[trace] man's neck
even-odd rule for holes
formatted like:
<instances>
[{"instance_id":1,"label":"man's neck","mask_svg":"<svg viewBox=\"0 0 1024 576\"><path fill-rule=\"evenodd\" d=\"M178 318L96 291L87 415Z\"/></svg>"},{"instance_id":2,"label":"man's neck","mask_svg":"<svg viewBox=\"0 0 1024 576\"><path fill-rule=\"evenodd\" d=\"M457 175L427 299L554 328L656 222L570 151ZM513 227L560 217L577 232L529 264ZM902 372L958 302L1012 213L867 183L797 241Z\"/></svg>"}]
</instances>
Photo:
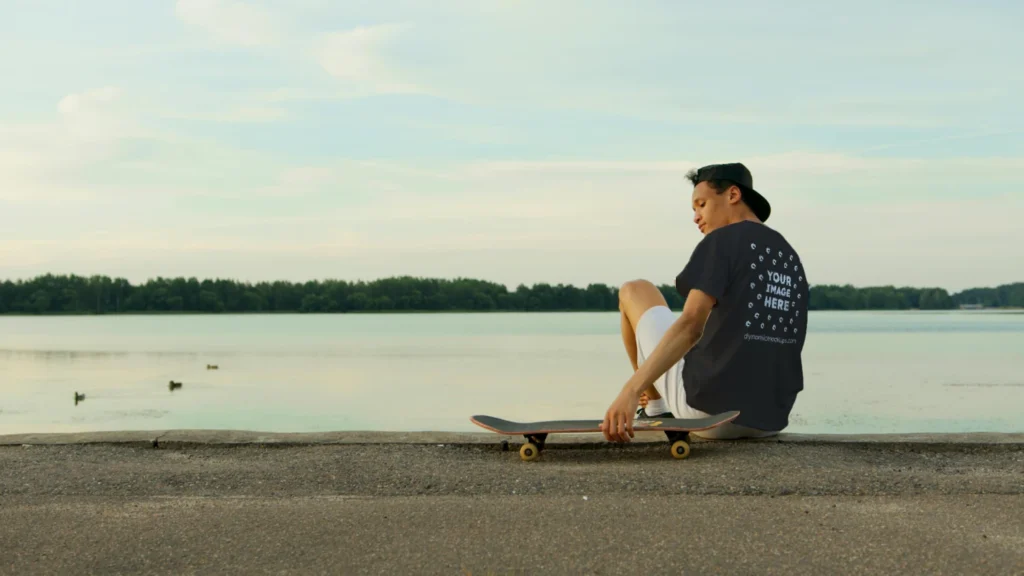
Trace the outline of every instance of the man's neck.
<instances>
[{"instance_id":1,"label":"man's neck","mask_svg":"<svg viewBox=\"0 0 1024 576\"><path fill-rule=\"evenodd\" d=\"M728 224L733 224L742 222L747 221L758 223L762 223L753 213L748 210L743 213L736 214L732 216L729 220Z\"/></svg>"}]
</instances>

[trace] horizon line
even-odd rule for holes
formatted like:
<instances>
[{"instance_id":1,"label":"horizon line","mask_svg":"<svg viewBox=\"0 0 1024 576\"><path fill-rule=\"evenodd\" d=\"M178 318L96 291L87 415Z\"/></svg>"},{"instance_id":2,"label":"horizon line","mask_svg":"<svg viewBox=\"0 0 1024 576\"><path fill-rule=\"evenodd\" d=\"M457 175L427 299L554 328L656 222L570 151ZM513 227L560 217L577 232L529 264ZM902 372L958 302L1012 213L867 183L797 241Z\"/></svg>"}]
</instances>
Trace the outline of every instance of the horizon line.
<instances>
[{"instance_id":1,"label":"horizon line","mask_svg":"<svg viewBox=\"0 0 1024 576\"><path fill-rule=\"evenodd\" d=\"M291 280L283 278L268 280L256 280L217 276L201 278L195 275L183 276L161 276L149 277L143 281L133 281L124 277L105 274L96 274L86 275L74 273L60 273L48 272L25 278L0 278L0 283L25 283L48 277L82 278L88 280L98 277L113 280L124 280L134 287L152 282L183 279L188 280L194 279L201 283L205 281L228 281L236 283L253 285L278 283L303 284L310 282L342 282L350 284L370 284L387 280L410 279L425 281L455 282L461 280L486 283L503 286L510 291L515 291L520 285L529 288L541 285L569 287L584 289L593 285L602 285L616 290L623 283L590 282L581 286L572 283L541 281L531 283L519 282L514 285L488 279L466 276L443 277L402 274L382 276L369 280L361 278L347 279L336 277L325 277L302 280ZM976 286L955 290L939 286L923 286L886 284L857 285L850 283L808 283L810 288L850 288L861 290L885 288L923 290L943 290L952 295L973 290L992 290L1024 284L1023 280L987 286ZM652 281L656 286L674 288L670 283L656 283Z\"/></svg>"}]
</instances>

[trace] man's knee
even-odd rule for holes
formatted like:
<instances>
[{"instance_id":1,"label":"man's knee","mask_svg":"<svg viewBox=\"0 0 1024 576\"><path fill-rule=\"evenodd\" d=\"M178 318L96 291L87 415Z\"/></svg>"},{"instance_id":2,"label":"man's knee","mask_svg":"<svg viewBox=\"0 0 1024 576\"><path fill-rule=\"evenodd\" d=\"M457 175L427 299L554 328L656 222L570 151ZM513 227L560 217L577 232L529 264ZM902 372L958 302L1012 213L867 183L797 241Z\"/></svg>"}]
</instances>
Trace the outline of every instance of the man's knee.
<instances>
[{"instance_id":1,"label":"man's knee","mask_svg":"<svg viewBox=\"0 0 1024 576\"><path fill-rule=\"evenodd\" d=\"M622 285L619 290L619 309L626 314L634 328L641 317L648 309L657 306L667 306L667 302L659 289L652 283L646 280L633 280Z\"/></svg>"},{"instance_id":2,"label":"man's knee","mask_svg":"<svg viewBox=\"0 0 1024 576\"><path fill-rule=\"evenodd\" d=\"M626 282L620 288L618 292L620 307L625 303L634 301L652 296L654 293L661 294L656 286L649 281L640 279Z\"/></svg>"}]
</instances>

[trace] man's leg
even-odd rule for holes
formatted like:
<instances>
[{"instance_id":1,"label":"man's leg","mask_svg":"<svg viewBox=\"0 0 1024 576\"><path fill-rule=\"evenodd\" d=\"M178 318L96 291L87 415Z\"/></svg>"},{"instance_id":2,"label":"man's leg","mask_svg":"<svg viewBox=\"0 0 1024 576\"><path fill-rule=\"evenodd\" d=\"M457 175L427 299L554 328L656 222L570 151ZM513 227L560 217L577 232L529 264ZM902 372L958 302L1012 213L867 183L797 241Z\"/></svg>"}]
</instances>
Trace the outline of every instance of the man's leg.
<instances>
[{"instance_id":1,"label":"man's leg","mask_svg":"<svg viewBox=\"0 0 1024 576\"><path fill-rule=\"evenodd\" d=\"M619 303L623 341L635 372L639 368L640 353L638 349L636 331L640 320L647 311L657 306L669 306L658 288L646 280L629 281L621 287L619 293ZM709 430L690 433L701 438L723 440L749 438L762 438L777 435L779 432L767 432L737 425L733 423L728 423ZM693 408L686 404L680 381L663 376L659 381L664 383L666 392L672 395L679 413L672 414L678 418L702 418L710 415ZM652 384L644 392L649 400L658 400L663 397ZM654 348L648 343L649 349L644 350L644 354L650 354ZM668 322L667 318L660 318L663 327ZM648 333L647 338L653 341Z\"/></svg>"},{"instance_id":2,"label":"man's leg","mask_svg":"<svg viewBox=\"0 0 1024 576\"><path fill-rule=\"evenodd\" d=\"M667 302L657 287L645 280L636 280L625 283L619 290L619 308L621 312L621 326L623 341L634 371L639 367L636 335L635 331L640 319L646 311L656 306L667 306ZM652 384L643 392L648 400L658 400L662 397Z\"/></svg>"},{"instance_id":3,"label":"man's leg","mask_svg":"<svg viewBox=\"0 0 1024 576\"><path fill-rule=\"evenodd\" d=\"M620 311L620 322L623 341L634 372L638 370L639 366L638 361L638 351L635 331L626 314L625 311ZM640 404L641 408L646 408L649 400L654 399L658 399L658 396L651 398L647 392L642 392L640 398ZM653 394L659 394L654 389Z\"/></svg>"},{"instance_id":4,"label":"man's leg","mask_svg":"<svg viewBox=\"0 0 1024 576\"><path fill-rule=\"evenodd\" d=\"M638 371L638 355L635 330L620 303L621 331L624 344L634 372Z\"/></svg>"}]
</instances>

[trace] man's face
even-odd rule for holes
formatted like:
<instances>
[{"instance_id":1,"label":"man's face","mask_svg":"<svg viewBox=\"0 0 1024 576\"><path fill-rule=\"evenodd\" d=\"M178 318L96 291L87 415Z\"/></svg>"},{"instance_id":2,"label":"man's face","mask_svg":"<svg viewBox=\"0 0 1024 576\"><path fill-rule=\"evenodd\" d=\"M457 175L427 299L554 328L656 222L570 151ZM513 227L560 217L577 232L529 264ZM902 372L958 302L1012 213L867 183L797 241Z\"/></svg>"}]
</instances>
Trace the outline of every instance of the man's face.
<instances>
[{"instance_id":1,"label":"man's face","mask_svg":"<svg viewBox=\"0 0 1024 576\"><path fill-rule=\"evenodd\" d=\"M694 212L694 222L705 236L712 231L729 224L730 204L730 197L739 195L736 189L732 188L719 194L705 182L700 182L694 189L692 196L692 204Z\"/></svg>"}]
</instances>

